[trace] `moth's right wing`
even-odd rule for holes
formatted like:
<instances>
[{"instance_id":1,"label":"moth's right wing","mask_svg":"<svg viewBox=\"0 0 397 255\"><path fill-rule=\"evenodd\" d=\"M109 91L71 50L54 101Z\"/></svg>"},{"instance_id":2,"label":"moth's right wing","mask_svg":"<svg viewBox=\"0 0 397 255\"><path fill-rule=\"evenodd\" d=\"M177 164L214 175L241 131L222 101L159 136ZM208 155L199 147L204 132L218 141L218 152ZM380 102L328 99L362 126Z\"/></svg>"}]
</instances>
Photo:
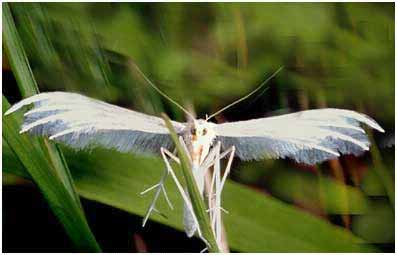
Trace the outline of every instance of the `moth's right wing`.
<instances>
[{"instance_id":1,"label":"moth's right wing","mask_svg":"<svg viewBox=\"0 0 397 255\"><path fill-rule=\"evenodd\" d=\"M150 152L158 153L161 147L169 149L173 149L173 143L168 131L162 119L157 117L151 116L113 105L75 93L59 92L49 92L35 95L21 101L10 108L4 115L7 115L18 110L24 106L33 104L33 108L28 111L24 114L24 122L20 133L27 132L37 135L49 136L50 139L64 143L73 148L78 149L89 149L95 147L111 148L123 152L135 152L139 153ZM177 132L181 132L185 125L181 123L173 121L172 124Z\"/></svg>"},{"instance_id":2,"label":"moth's right wing","mask_svg":"<svg viewBox=\"0 0 397 255\"><path fill-rule=\"evenodd\" d=\"M338 157L341 154L350 154L359 155L369 149L370 142L364 130L360 126L360 124L365 124L381 132L385 132L374 120L363 114L348 110L327 108L323 109L308 110L279 116L226 123L214 125L214 129L217 139L221 141L222 145L225 149L231 146L235 146L236 150L236 155L243 160L256 160L266 158L291 158L298 162L311 165L320 162Z\"/></svg>"}]
</instances>

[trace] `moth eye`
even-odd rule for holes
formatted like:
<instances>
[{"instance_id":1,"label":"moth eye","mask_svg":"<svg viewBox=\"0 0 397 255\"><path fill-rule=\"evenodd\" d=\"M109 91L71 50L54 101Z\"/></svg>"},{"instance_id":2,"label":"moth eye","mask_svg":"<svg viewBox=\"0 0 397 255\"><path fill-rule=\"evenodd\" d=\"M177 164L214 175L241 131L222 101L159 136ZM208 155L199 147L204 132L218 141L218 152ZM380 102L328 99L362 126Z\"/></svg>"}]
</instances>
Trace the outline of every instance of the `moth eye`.
<instances>
[{"instance_id":1,"label":"moth eye","mask_svg":"<svg viewBox=\"0 0 397 255\"><path fill-rule=\"evenodd\" d=\"M207 129L204 128L203 131L203 132L204 137L207 133Z\"/></svg>"},{"instance_id":2,"label":"moth eye","mask_svg":"<svg viewBox=\"0 0 397 255\"><path fill-rule=\"evenodd\" d=\"M192 135L196 135L196 130L197 132L196 128L192 128L191 133Z\"/></svg>"}]
</instances>

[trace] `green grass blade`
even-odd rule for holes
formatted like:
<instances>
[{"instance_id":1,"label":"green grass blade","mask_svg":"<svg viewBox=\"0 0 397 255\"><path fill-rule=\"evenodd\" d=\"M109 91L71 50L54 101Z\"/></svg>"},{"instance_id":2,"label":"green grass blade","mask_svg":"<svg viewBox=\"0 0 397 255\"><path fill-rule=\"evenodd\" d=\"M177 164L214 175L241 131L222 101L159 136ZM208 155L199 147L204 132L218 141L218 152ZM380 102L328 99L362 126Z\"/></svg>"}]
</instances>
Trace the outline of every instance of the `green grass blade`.
<instances>
[{"instance_id":1,"label":"green grass blade","mask_svg":"<svg viewBox=\"0 0 397 255\"><path fill-rule=\"evenodd\" d=\"M209 218L206 212L206 207L195 182L189 161L187 156L182 147L180 143L177 135L173 127L169 118L163 113L163 118L170 133L173 141L176 147L181 164L181 168L186 184L187 188L193 207L194 212L197 218L203 237L207 240L209 244L208 248L210 252L221 252L218 246L210 224Z\"/></svg>"},{"instance_id":2,"label":"green grass blade","mask_svg":"<svg viewBox=\"0 0 397 255\"><path fill-rule=\"evenodd\" d=\"M3 19L3 37L5 49L8 59L13 70L18 69L14 74L18 82L19 88L21 93L23 97L27 97L38 93L38 87L33 77L32 71L27 63L28 63L27 57L23 49L22 43L20 39L13 20L10 8L8 3L3 3L3 11L2 15Z\"/></svg>"},{"instance_id":3,"label":"green grass blade","mask_svg":"<svg viewBox=\"0 0 397 255\"><path fill-rule=\"evenodd\" d=\"M39 93L38 87L30 67L24 50L13 20L12 18L10 9L8 4L4 4L3 15L4 25L3 34L5 49L12 69L17 81L18 87L21 93L22 97L28 97L33 95ZM41 146L48 155L49 158L55 166L54 169L57 171L68 190L76 202L80 204L73 185L67 165L62 159L62 156L58 148L54 145L45 140L42 140Z\"/></svg>"},{"instance_id":4,"label":"green grass blade","mask_svg":"<svg viewBox=\"0 0 397 255\"><path fill-rule=\"evenodd\" d=\"M50 143L47 140L38 138L28 146L25 146L30 140L24 136L20 136L18 132L20 125L14 117L3 117L3 125L9 127L3 131L3 136L9 145L16 153L42 191L56 214L76 246L87 251L99 251L99 246L90 230L86 221L82 207L74 186L68 167L61 152L57 146ZM6 2L3 6L3 31L4 47L12 69L17 81L18 86L23 97L31 96L38 93L38 88L29 65L27 58L17 32L9 6ZM58 201L66 200L65 204L70 203L71 207L69 211L70 215L59 210ZM39 166L32 164L36 155L46 162ZM3 95L3 113L10 105ZM59 188L59 194L53 192ZM46 192L52 192L50 195Z\"/></svg>"},{"instance_id":5,"label":"green grass blade","mask_svg":"<svg viewBox=\"0 0 397 255\"><path fill-rule=\"evenodd\" d=\"M20 162L24 167L33 180L37 185L48 202L49 206L63 225L66 232L79 251L88 251L92 252L101 251L90 229L86 220L80 204L71 196L69 191L54 168L55 167L49 159L48 161L48 155L45 151L41 149L41 142L39 138L34 138L19 134L20 121L17 121L16 116L5 116L2 121L3 127L3 137L9 147L15 154ZM2 101L3 106L2 110L3 114L10 106L4 95ZM14 168L18 166L18 164L14 164Z\"/></svg>"}]
</instances>

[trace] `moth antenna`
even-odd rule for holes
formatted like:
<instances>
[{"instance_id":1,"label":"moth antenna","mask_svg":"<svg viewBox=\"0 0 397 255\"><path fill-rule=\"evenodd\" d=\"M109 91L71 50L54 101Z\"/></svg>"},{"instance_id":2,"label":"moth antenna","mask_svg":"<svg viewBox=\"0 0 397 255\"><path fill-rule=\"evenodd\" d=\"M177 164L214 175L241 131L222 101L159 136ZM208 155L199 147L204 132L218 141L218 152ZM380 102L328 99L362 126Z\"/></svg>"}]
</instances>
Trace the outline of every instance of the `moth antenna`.
<instances>
[{"instance_id":1,"label":"moth antenna","mask_svg":"<svg viewBox=\"0 0 397 255\"><path fill-rule=\"evenodd\" d=\"M153 88L161 95L175 105L193 119L195 119L193 115L178 103L170 97L164 92L157 87L140 69L136 64L131 61L132 62L130 62L144 79L149 85Z\"/></svg>"},{"instance_id":2,"label":"moth antenna","mask_svg":"<svg viewBox=\"0 0 397 255\"><path fill-rule=\"evenodd\" d=\"M268 78L263 82L254 90L248 94L237 100L219 110L213 114L206 118L206 121L214 117L222 112L235 105L246 99L255 93L259 90L269 81L279 73L283 68L283 66L282 66L276 71ZM268 87L263 91L265 91L270 87Z\"/></svg>"}]
</instances>

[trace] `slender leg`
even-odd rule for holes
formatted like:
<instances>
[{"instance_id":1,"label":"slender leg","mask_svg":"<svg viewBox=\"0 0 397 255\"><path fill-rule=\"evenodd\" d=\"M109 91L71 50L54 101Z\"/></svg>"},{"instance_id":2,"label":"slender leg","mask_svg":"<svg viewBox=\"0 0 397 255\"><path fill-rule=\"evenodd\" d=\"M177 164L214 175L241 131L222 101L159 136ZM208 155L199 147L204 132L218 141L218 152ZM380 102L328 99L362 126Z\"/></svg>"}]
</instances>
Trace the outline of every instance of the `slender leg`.
<instances>
[{"instance_id":1,"label":"slender leg","mask_svg":"<svg viewBox=\"0 0 397 255\"><path fill-rule=\"evenodd\" d=\"M174 209L172 204L168 197L166 190L163 184L161 187L165 198L166 200L168 205L170 206L171 210L172 210Z\"/></svg>"},{"instance_id":2,"label":"slender leg","mask_svg":"<svg viewBox=\"0 0 397 255\"><path fill-rule=\"evenodd\" d=\"M149 207L143 220L142 226L144 227L149 217L153 211L159 213L159 212L155 207L157 201L160 195L161 191L163 191L163 193L168 204L173 211L173 206L169 199L164 187L164 183L168 175L168 172L166 168L165 170L162 177L159 183L149 188L142 192L141 191L141 195L143 195L148 192L154 189L156 189L154 197ZM160 214L164 216L164 215L160 213Z\"/></svg>"},{"instance_id":3,"label":"slender leg","mask_svg":"<svg viewBox=\"0 0 397 255\"><path fill-rule=\"evenodd\" d=\"M206 157L202 163L200 167L203 171L207 171L214 163L214 161L215 157L218 152L218 148L220 151L221 144L222 143L218 142L217 143L211 150Z\"/></svg>"},{"instance_id":4,"label":"slender leg","mask_svg":"<svg viewBox=\"0 0 397 255\"><path fill-rule=\"evenodd\" d=\"M169 172L167 168L165 168L164 171L163 175L158 183L140 193L140 195L143 195L150 191L154 189L156 189L154 197L144 217L142 227L144 227L152 212L156 212L165 217L165 215L159 212L155 207L156 204L161 192L162 191L167 203L171 210L175 209L174 208L167 194L164 184ZM170 159L172 159L179 164L179 159L174 155L168 151L166 152L169 152Z\"/></svg>"},{"instance_id":5,"label":"slender leg","mask_svg":"<svg viewBox=\"0 0 397 255\"><path fill-rule=\"evenodd\" d=\"M202 166L203 170L205 168L209 168L213 166L215 162L215 152L211 160L208 160L208 162L205 162L207 164ZM226 157L227 154L231 153L232 149L233 148L235 147L233 146L231 147L222 153L220 154L219 158L222 159L225 157ZM213 151L211 151L208 155L211 155L209 154ZM234 148L233 150L235 150ZM202 163L204 164L204 162ZM234 156L234 153L233 154Z\"/></svg>"},{"instance_id":6,"label":"slender leg","mask_svg":"<svg viewBox=\"0 0 397 255\"><path fill-rule=\"evenodd\" d=\"M200 169L205 173L212 166L214 166L214 172L211 180L210 191L208 195L209 209L209 213L211 225L218 243L221 242L222 236L221 210L225 211L221 206L221 195L227 176L230 171L232 161L234 156L235 150L234 146L225 151L221 155L220 152L221 145L219 141L215 147L211 150L202 164L201 164ZM164 194L165 198L171 209L174 208L173 207L169 200L164 186L164 182L168 175L170 174L189 211L192 215L196 225L199 226L196 215L195 216L191 202L175 174L173 169L170 164L169 159L170 159L180 164L180 160L171 152L161 147L161 154L166 166L165 171L159 183L140 193L144 194L156 188L155 196L143 221L143 226L144 226L152 212L158 212L158 210L154 207L161 192ZM228 155L230 153L224 174L221 177L220 164L220 160ZM182 146L191 161L191 159L187 147L181 136L180 139ZM205 242L208 247L209 243L203 237L199 227L197 227L198 236Z\"/></svg>"},{"instance_id":7,"label":"slender leg","mask_svg":"<svg viewBox=\"0 0 397 255\"><path fill-rule=\"evenodd\" d=\"M234 157L235 151L235 146L231 146L226 152L230 152L230 155L226 166L224 175L223 175L220 189L223 190L223 187L225 183L227 177L230 172L232 162Z\"/></svg>"},{"instance_id":8,"label":"slender leg","mask_svg":"<svg viewBox=\"0 0 397 255\"><path fill-rule=\"evenodd\" d=\"M214 204L214 193L215 177L214 172L216 171L213 171L211 178L209 189L208 196L208 200L209 214L211 222L212 222L213 217L214 213L213 211L215 207Z\"/></svg>"},{"instance_id":9,"label":"slender leg","mask_svg":"<svg viewBox=\"0 0 397 255\"><path fill-rule=\"evenodd\" d=\"M188 209L192 215L196 225L197 225L197 232L200 239L205 243L207 247L210 247L210 245L206 239L202 236L202 233L199 227L198 221L196 216L195 216L191 202L187 195L183 189L182 185L179 182L166 156L168 156L172 159L179 164L180 164L180 160L174 155L172 153L165 149L161 148L161 153L167 168L173 178L174 181L182 197L188 208ZM181 137L180 136L180 141L185 150L186 154L188 152L187 149L186 145Z\"/></svg>"},{"instance_id":10,"label":"slender leg","mask_svg":"<svg viewBox=\"0 0 397 255\"><path fill-rule=\"evenodd\" d=\"M218 205L219 207L217 225L217 240L220 245L220 247L223 247L222 243L226 242L221 240L224 238L221 233L224 233L224 229L222 228L221 211L223 209L221 206L221 195L226 179L230 172L231 166L234 156L235 151L235 147L233 146L229 149L230 152L227 164L221 181L217 198L219 199Z\"/></svg>"},{"instance_id":11,"label":"slender leg","mask_svg":"<svg viewBox=\"0 0 397 255\"><path fill-rule=\"evenodd\" d=\"M202 253L203 253L208 250L208 247L205 247L204 249L199 252Z\"/></svg>"},{"instance_id":12,"label":"slender leg","mask_svg":"<svg viewBox=\"0 0 397 255\"><path fill-rule=\"evenodd\" d=\"M221 194L227 177L230 172L231 166L232 161L234 157L235 149L236 148L232 147L227 150L221 154L219 149L217 149L214 157L208 165L214 165L214 170L211 182L209 194L209 213L212 227L218 243L220 244L222 239L222 231L221 210L225 211L221 206ZM227 156L227 154L230 154L228 160L225 170L224 174L221 179L220 166L220 159L221 159ZM215 198L215 201L211 200Z\"/></svg>"},{"instance_id":13,"label":"slender leg","mask_svg":"<svg viewBox=\"0 0 397 255\"><path fill-rule=\"evenodd\" d=\"M213 230L214 228L216 238L218 243L221 236L220 233L221 215L220 211L221 203L221 196L220 198L221 192L220 188L221 176L220 163L220 159L219 155L220 151L219 149L216 155L214 166L214 170L215 188L215 205L213 219Z\"/></svg>"},{"instance_id":14,"label":"slender leg","mask_svg":"<svg viewBox=\"0 0 397 255\"><path fill-rule=\"evenodd\" d=\"M202 240L203 239L208 245L208 243L202 236L201 230L200 230L197 218L193 210L192 205L183 188L176 176L167 158L167 155L171 154L169 151L163 148L161 148L161 153L164 161L166 165L166 167L168 171L171 175L181 195L189 210L192 215L196 225L198 226L197 229L198 234Z\"/></svg>"},{"instance_id":15,"label":"slender leg","mask_svg":"<svg viewBox=\"0 0 397 255\"><path fill-rule=\"evenodd\" d=\"M213 199L214 183L215 179L213 175L209 172L210 167L213 163L217 155L219 155L220 147L220 142L217 142L217 143L211 150L208 154L204 161L202 163L200 167L200 171L203 171L204 176L208 175L209 180L208 181L207 187L208 187L207 191L208 207L209 207L208 211L210 218L210 222L212 222L213 215L214 211Z\"/></svg>"},{"instance_id":16,"label":"slender leg","mask_svg":"<svg viewBox=\"0 0 397 255\"><path fill-rule=\"evenodd\" d=\"M182 136L179 136L179 140L181 145L182 145L182 147L184 150L190 161L191 163L192 161L192 159L188 149L184 141Z\"/></svg>"},{"instance_id":17,"label":"slender leg","mask_svg":"<svg viewBox=\"0 0 397 255\"><path fill-rule=\"evenodd\" d=\"M167 156L173 160L177 163L180 164L180 162L179 158L177 158L174 154L169 151L165 149L163 151L166 156Z\"/></svg>"},{"instance_id":18,"label":"slender leg","mask_svg":"<svg viewBox=\"0 0 397 255\"><path fill-rule=\"evenodd\" d=\"M220 142L216 142L218 143L213 147L204 160L200 166L200 172L203 172L203 176L209 175L209 182L211 182L207 184L207 186L209 190L207 190L207 196L209 209L208 210L210 218L211 221L213 213L214 212L213 199L213 190L215 178L211 178L209 171L210 166L215 163L214 162L215 158L219 155L220 149Z\"/></svg>"}]
</instances>

